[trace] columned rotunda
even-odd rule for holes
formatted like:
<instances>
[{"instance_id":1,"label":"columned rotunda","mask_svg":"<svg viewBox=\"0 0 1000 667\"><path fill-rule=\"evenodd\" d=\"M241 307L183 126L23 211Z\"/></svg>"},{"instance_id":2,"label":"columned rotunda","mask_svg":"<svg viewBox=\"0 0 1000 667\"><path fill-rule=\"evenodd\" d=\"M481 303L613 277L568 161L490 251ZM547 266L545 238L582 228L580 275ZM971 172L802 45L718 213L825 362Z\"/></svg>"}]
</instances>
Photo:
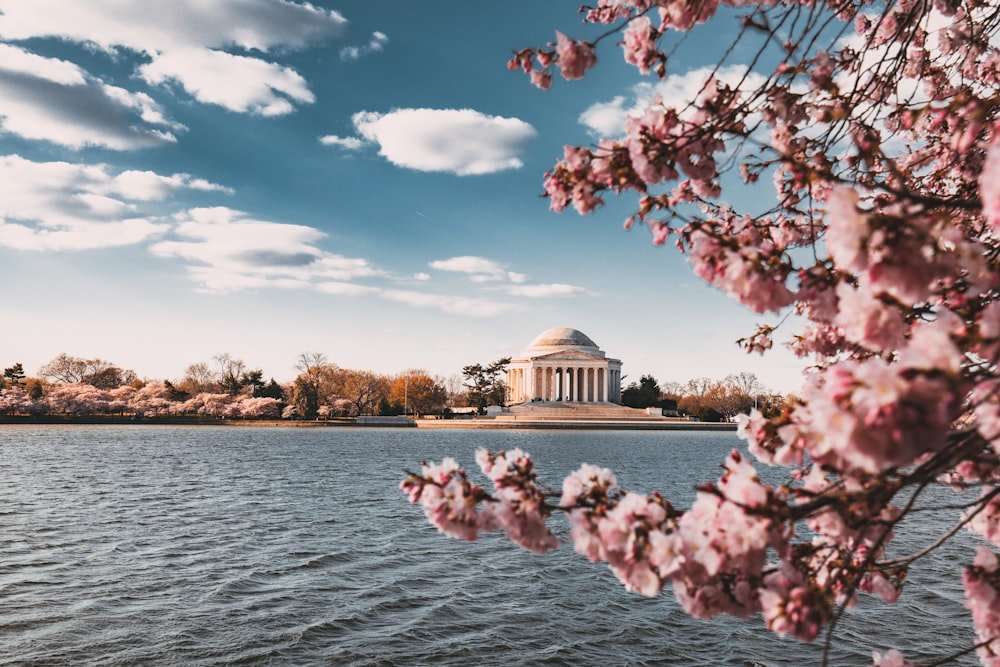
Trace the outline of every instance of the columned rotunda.
<instances>
[{"instance_id":1,"label":"columned rotunda","mask_svg":"<svg viewBox=\"0 0 1000 667\"><path fill-rule=\"evenodd\" d=\"M578 330L570 328L552 328L540 334L508 365L506 377L508 405L538 401L606 402L621 403L621 361L607 357L588 336Z\"/></svg>"}]
</instances>

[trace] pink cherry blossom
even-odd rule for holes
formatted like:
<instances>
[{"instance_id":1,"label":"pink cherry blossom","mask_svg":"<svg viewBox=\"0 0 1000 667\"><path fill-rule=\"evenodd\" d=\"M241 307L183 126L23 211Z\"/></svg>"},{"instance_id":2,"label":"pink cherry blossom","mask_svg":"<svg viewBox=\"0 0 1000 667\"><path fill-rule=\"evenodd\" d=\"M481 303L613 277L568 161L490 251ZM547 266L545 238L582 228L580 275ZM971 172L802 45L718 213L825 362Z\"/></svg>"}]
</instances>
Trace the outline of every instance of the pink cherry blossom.
<instances>
[{"instance_id":1,"label":"pink cherry blossom","mask_svg":"<svg viewBox=\"0 0 1000 667\"><path fill-rule=\"evenodd\" d=\"M986 160L979 178L979 195L982 202L982 210L984 216L995 232L1000 232L1000 128L995 128L993 140L988 149Z\"/></svg>"},{"instance_id":2,"label":"pink cherry blossom","mask_svg":"<svg viewBox=\"0 0 1000 667\"><path fill-rule=\"evenodd\" d=\"M562 33L557 31L556 53L557 57L556 63L560 69L563 77L568 80L578 79L583 77L586 70L596 65L596 56L590 44L568 38Z\"/></svg>"},{"instance_id":3,"label":"pink cherry blossom","mask_svg":"<svg viewBox=\"0 0 1000 667\"><path fill-rule=\"evenodd\" d=\"M917 665L907 660L896 649L892 649L883 654L877 652L873 652L873 662L872 667L920 667Z\"/></svg>"},{"instance_id":4,"label":"pink cherry blossom","mask_svg":"<svg viewBox=\"0 0 1000 667\"><path fill-rule=\"evenodd\" d=\"M598 36L587 42L558 33L554 45L518 51L508 65L545 89L555 66L567 80L583 77L594 65L600 44L616 40L636 71L664 77L677 43L715 33L696 29L726 6L743 18L739 44L719 44L725 55L703 86L671 96L643 94L616 132L582 146L568 146L543 181L551 210L591 214L613 197L626 201L625 228L646 224L658 246L673 238L697 277L756 313L777 314L738 342L746 350L764 353L784 342L803 364L802 386L782 410L738 416L738 433L757 463L788 467L784 483L766 486L745 454L730 454L719 480L699 486L692 505L680 510L658 495L618 489L611 470L586 464L565 479L556 509L547 502L557 496L535 480L529 456L519 451L479 456L496 492L481 491L450 464L411 477L404 487L438 527L471 538L480 530L501 529L522 546L542 552L554 545L544 524L552 509L566 513L573 547L592 562L605 562L628 589L649 596L669 587L686 612L700 618L761 614L770 631L810 641L862 595L892 603L900 597L908 569L923 558L888 560L887 551L905 511L894 502L938 481L959 490L979 485L984 495L954 516L992 544L1000 544L1000 504L992 494L1000 481L1000 128L1000 23L988 3L902 1L885 5L840 3L833 9L802 1L599 0L582 14ZM1000 568L993 552L983 548L962 575L983 665L1000 665ZM873 653L875 667L911 666L897 650ZM753 62L734 82L732 62ZM823 14L823 21L802 20L807 13Z\"/></svg>"},{"instance_id":5,"label":"pink cherry blossom","mask_svg":"<svg viewBox=\"0 0 1000 667\"><path fill-rule=\"evenodd\" d=\"M657 35L648 16L641 16L632 20L626 28L623 37L623 49L626 62L634 65L644 74L649 73L651 67L654 63L661 62L656 44Z\"/></svg>"},{"instance_id":6,"label":"pink cherry blossom","mask_svg":"<svg viewBox=\"0 0 1000 667\"><path fill-rule=\"evenodd\" d=\"M447 535L467 540L475 540L484 524L483 519L477 510L477 505L484 496L482 489L468 482L464 472L459 469L454 459L447 457L440 464L430 463L423 464L421 476L412 475L401 483L400 488L406 492L411 503L420 503L429 521Z\"/></svg>"},{"instance_id":7,"label":"pink cherry blossom","mask_svg":"<svg viewBox=\"0 0 1000 667\"><path fill-rule=\"evenodd\" d=\"M967 601L966 605L972 613L973 625L980 640L986 643L977 650L978 656L985 667L1000 667L1000 597L998 593L1000 582L998 575L998 560L996 555L986 547L979 547L973 565L966 568L963 574L963 582Z\"/></svg>"}]
</instances>

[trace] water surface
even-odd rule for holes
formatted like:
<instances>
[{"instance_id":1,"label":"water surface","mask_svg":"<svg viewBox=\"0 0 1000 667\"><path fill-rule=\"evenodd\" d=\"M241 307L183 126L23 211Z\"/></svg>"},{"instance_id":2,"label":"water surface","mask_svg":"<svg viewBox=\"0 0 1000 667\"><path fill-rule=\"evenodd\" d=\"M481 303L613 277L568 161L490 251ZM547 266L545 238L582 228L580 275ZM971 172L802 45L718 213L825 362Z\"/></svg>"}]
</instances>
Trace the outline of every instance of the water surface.
<instances>
[{"instance_id":1,"label":"water surface","mask_svg":"<svg viewBox=\"0 0 1000 667\"><path fill-rule=\"evenodd\" d=\"M506 449L518 446L533 454L541 477L557 484L583 460L613 468L623 488L661 491L682 508L692 500L694 483L717 478L724 455L741 444L733 433L624 431L521 431L115 426L0 426L0 665L672 665L796 667L818 663L821 646L780 639L763 629L760 619L699 621L686 616L668 593L651 600L625 591L605 566L588 563L565 542L556 553L537 557L492 534L470 545L441 536L397 488L404 469L451 454L471 470L475 448ZM964 535L911 577L910 586L896 606L863 603L838 627L832 665L868 665L872 650L898 646L912 659L928 659L971 644L973 638L955 567L973 558L974 538ZM930 538L942 520L924 514L915 526L918 540ZM556 519L556 532L565 539L566 523ZM956 664L978 664L969 656Z\"/></svg>"}]
</instances>

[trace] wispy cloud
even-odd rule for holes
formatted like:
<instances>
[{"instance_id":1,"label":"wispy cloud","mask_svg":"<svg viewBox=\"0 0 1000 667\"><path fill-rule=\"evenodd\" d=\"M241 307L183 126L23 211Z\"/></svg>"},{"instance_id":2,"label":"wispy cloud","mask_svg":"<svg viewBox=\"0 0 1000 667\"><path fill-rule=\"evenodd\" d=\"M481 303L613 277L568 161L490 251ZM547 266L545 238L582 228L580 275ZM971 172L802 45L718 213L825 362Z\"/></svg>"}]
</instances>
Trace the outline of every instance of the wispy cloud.
<instances>
[{"instance_id":1,"label":"wispy cloud","mask_svg":"<svg viewBox=\"0 0 1000 667\"><path fill-rule=\"evenodd\" d=\"M45 251L68 251L112 247L140 243L162 234L170 228L170 223L142 206L148 202L163 202L183 190L229 192L225 187L185 174L160 175L153 172L125 171L117 173L104 164L77 164L66 162L35 162L16 155L0 156L0 245L24 250Z\"/></svg>"},{"instance_id":2,"label":"wispy cloud","mask_svg":"<svg viewBox=\"0 0 1000 667\"><path fill-rule=\"evenodd\" d=\"M437 270L467 274L472 282L481 282L505 280L516 283L522 282L527 278L523 274L512 272L496 261L481 257L473 256L458 256L443 260L436 260L429 263L430 267Z\"/></svg>"},{"instance_id":3,"label":"wispy cloud","mask_svg":"<svg viewBox=\"0 0 1000 667\"><path fill-rule=\"evenodd\" d=\"M435 270L466 274L470 282L487 284L488 289L502 292L510 296L529 298L539 298L584 296L593 294L588 289L578 286L560 283L540 284L527 284L527 275L509 270L504 264L487 258L476 256L458 256L447 259L431 261L428 265Z\"/></svg>"},{"instance_id":4,"label":"wispy cloud","mask_svg":"<svg viewBox=\"0 0 1000 667\"><path fill-rule=\"evenodd\" d=\"M356 137L340 137L336 135L323 135L319 140L321 144L329 146L338 146L346 150L354 151L362 148L367 144L363 139Z\"/></svg>"},{"instance_id":5,"label":"wispy cloud","mask_svg":"<svg viewBox=\"0 0 1000 667\"><path fill-rule=\"evenodd\" d=\"M168 258L177 258L188 262L188 272L203 290L224 292L263 287L307 287L318 286L329 281L348 282L358 279L384 275L382 271L374 267L366 259L346 257L320 249L316 243L327 235L312 227L252 219L242 212L223 207L191 209L177 215L177 224L170 234L175 238L156 243L149 249L156 255ZM324 291L329 291L333 288L328 284Z\"/></svg>"},{"instance_id":6,"label":"wispy cloud","mask_svg":"<svg viewBox=\"0 0 1000 667\"><path fill-rule=\"evenodd\" d=\"M507 295L534 298L568 297L573 296L592 295L590 291L582 287L567 284L555 283L550 284L516 285L507 286L503 290Z\"/></svg>"},{"instance_id":7,"label":"wispy cloud","mask_svg":"<svg viewBox=\"0 0 1000 667\"><path fill-rule=\"evenodd\" d=\"M490 317L518 310L520 307L516 304L480 298L472 298L407 290L383 290L378 295L382 298L416 307L436 310L455 315L475 317Z\"/></svg>"},{"instance_id":8,"label":"wispy cloud","mask_svg":"<svg viewBox=\"0 0 1000 667\"><path fill-rule=\"evenodd\" d=\"M377 52L381 52L389 41L387 36L383 32L375 31L367 43L361 46L349 46L342 48L339 55L341 59L347 61L356 60L366 55Z\"/></svg>"},{"instance_id":9,"label":"wispy cloud","mask_svg":"<svg viewBox=\"0 0 1000 667\"><path fill-rule=\"evenodd\" d=\"M487 174L522 167L523 163L519 156L529 142L535 138L536 132L531 125L519 119L487 115L471 109L400 109L385 113L365 111L357 113L351 118L361 139L379 146L379 154L395 165L420 171L445 172L462 176ZM345 139L330 134L329 143L345 146Z\"/></svg>"}]
</instances>

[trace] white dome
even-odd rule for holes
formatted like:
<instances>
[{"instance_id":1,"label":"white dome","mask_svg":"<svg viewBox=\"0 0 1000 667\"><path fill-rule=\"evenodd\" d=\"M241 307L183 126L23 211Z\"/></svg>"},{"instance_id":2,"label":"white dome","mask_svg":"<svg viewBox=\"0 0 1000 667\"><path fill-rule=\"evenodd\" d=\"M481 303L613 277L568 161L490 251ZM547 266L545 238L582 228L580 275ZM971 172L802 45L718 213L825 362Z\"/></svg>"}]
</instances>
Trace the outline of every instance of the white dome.
<instances>
[{"instance_id":1,"label":"white dome","mask_svg":"<svg viewBox=\"0 0 1000 667\"><path fill-rule=\"evenodd\" d=\"M525 357L534 357L559 351L570 350L576 350L603 357L604 353L587 335L577 329L561 327L549 329L541 333L530 343L523 353Z\"/></svg>"}]
</instances>

